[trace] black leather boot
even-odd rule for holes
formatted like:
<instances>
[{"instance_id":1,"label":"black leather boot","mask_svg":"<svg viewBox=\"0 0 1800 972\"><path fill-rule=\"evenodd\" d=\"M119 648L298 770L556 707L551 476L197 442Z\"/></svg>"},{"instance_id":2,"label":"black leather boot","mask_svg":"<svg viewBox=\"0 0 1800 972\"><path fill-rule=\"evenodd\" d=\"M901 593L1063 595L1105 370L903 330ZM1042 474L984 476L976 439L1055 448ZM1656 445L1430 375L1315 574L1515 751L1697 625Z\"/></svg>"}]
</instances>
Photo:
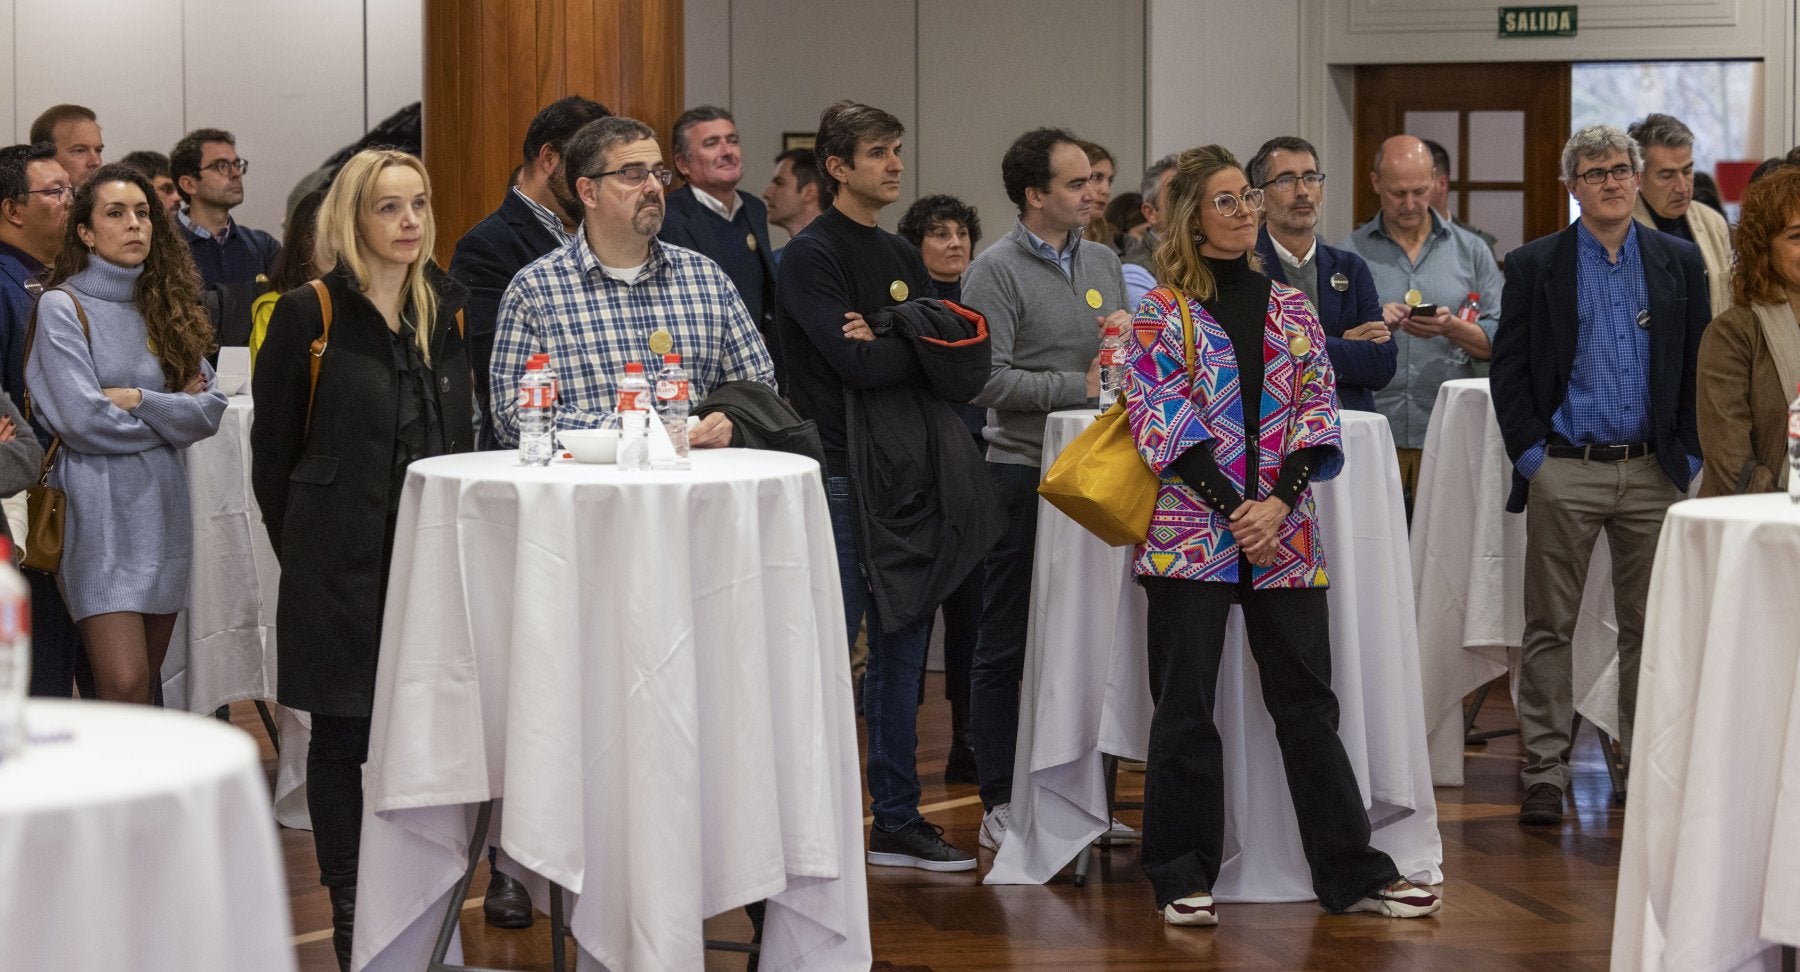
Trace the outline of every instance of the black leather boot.
<instances>
[{"instance_id":1,"label":"black leather boot","mask_svg":"<svg viewBox=\"0 0 1800 972\"><path fill-rule=\"evenodd\" d=\"M484 916L488 925L508 929L522 929L531 927L534 920L534 911L530 897L522 883L500 871L490 863L490 880L484 899Z\"/></svg>"},{"instance_id":2,"label":"black leather boot","mask_svg":"<svg viewBox=\"0 0 1800 972\"><path fill-rule=\"evenodd\" d=\"M356 885L328 888L331 907L331 916L333 931L332 941L340 972L349 972L351 960L352 938L355 911Z\"/></svg>"}]
</instances>

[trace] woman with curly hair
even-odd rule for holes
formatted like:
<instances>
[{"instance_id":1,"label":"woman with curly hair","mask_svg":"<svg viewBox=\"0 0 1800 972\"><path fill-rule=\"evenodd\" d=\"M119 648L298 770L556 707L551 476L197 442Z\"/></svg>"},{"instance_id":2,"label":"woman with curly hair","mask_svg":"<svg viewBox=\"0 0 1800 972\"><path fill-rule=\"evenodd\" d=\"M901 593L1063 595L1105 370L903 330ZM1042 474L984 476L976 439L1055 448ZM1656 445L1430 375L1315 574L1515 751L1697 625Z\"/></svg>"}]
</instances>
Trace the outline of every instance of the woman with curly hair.
<instances>
[{"instance_id":1,"label":"woman with curly hair","mask_svg":"<svg viewBox=\"0 0 1800 972\"><path fill-rule=\"evenodd\" d=\"M102 167L75 194L61 251L46 285L27 344L25 374L31 404L56 438L49 481L69 497L59 581L90 658L100 699L149 703L178 613L186 603L192 545L186 469L178 451L215 433L226 406L204 359L213 349L213 331L199 301L199 275L147 178L135 168L114 163Z\"/></svg>"},{"instance_id":2,"label":"woman with curly hair","mask_svg":"<svg viewBox=\"0 0 1800 972\"><path fill-rule=\"evenodd\" d=\"M1699 495L1710 496L1782 490L1788 481L1788 406L1800 383L1800 326L1796 316L1800 303L1800 168L1785 168L1754 182L1747 190L1732 241L1737 255L1731 279L1732 304L1705 329L1698 354L1696 402L1698 428L1704 465Z\"/></svg>"}]
</instances>

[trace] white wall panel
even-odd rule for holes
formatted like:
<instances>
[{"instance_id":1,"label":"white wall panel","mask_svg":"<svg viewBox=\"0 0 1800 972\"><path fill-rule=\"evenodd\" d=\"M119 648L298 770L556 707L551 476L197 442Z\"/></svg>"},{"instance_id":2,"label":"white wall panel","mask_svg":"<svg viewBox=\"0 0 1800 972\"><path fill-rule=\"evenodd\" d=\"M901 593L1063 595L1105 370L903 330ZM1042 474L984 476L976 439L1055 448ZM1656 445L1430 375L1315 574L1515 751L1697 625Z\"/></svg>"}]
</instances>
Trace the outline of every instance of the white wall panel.
<instances>
[{"instance_id":1,"label":"white wall panel","mask_svg":"<svg viewBox=\"0 0 1800 972\"><path fill-rule=\"evenodd\" d=\"M29 121L17 121L16 96L14 89L14 72L0 69L0 132L8 133L4 143L9 144L23 141ZM14 0L0 0L0 52L6 52L10 63L14 50Z\"/></svg>"},{"instance_id":2,"label":"white wall panel","mask_svg":"<svg viewBox=\"0 0 1800 972\"><path fill-rule=\"evenodd\" d=\"M424 58L423 0L360 0L367 32L366 113L364 131L400 109L422 99Z\"/></svg>"},{"instance_id":3,"label":"white wall panel","mask_svg":"<svg viewBox=\"0 0 1800 972\"><path fill-rule=\"evenodd\" d=\"M740 135L746 171L740 189L759 195L772 173L774 156L782 150L782 132L813 132L823 107L846 98L879 107L897 116L909 131L902 157L911 164L918 152L915 61L915 4L876 0L731 0L730 104ZM903 199L884 213L883 224L891 229L917 192L915 170L903 177ZM692 91L685 98L689 106L700 103ZM775 231L777 247L785 235Z\"/></svg>"},{"instance_id":4,"label":"white wall panel","mask_svg":"<svg viewBox=\"0 0 1800 972\"><path fill-rule=\"evenodd\" d=\"M1120 0L1100 8L1085 0L1037 0L1027 5L1011 0L918 0L919 34L931 41L920 48L918 87L919 121L914 139L912 197L948 192L978 207L985 234L981 249L1004 236L1017 215L1000 178L1000 160L1016 136L1037 126L1061 127L1106 147L1116 158L1114 192L1135 191L1144 167L1144 11L1142 0Z\"/></svg>"},{"instance_id":5,"label":"white wall panel","mask_svg":"<svg viewBox=\"0 0 1800 972\"><path fill-rule=\"evenodd\" d=\"M1222 0L1150 0L1148 94L1150 159L1200 144L1220 143L1246 162L1267 138L1295 133L1314 140L1318 133L1299 132L1300 104L1296 81L1301 72L1299 53L1300 0L1260 0L1254 4Z\"/></svg>"},{"instance_id":6,"label":"white wall panel","mask_svg":"<svg viewBox=\"0 0 1800 972\"><path fill-rule=\"evenodd\" d=\"M252 163L245 177L246 202L232 213L237 222L281 236L287 194L301 177L319 166L327 155L360 138L364 131L362 0L310 0L305 4L232 0L185 0L186 74L186 125L159 143L165 152L185 130L207 127L225 128L236 136L238 153Z\"/></svg>"},{"instance_id":7,"label":"white wall panel","mask_svg":"<svg viewBox=\"0 0 1800 972\"><path fill-rule=\"evenodd\" d=\"M684 98L686 105L705 104L728 105L732 102L731 79L732 49L732 0L683 0L685 81Z\"/></svg>"},{"instance_id":8,"label":"white wall panel","mask_svg":"<svg viewBox=\"0 0 1800 972\"><path fill-rule=\"evenodd\" d=\"M22 141L33 118L51 105L68 102L85 105L97 113L105 144L104 161L116 160L134 149L149 148L166 152L183 131L182 0L136 0L130 4L100 0L65 0L55 3L28 0L14 4L11 52L14 92L15 131Z\"/></svg>"}]
</instances>

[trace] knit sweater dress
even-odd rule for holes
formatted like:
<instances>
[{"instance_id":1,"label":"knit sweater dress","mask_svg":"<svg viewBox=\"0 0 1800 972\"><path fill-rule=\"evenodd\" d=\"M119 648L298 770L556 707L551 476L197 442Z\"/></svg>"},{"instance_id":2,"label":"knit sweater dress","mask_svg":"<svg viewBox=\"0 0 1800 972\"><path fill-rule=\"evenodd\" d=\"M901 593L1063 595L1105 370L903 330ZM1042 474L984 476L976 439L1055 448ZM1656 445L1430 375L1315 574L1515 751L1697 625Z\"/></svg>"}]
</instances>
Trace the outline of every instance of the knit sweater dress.
<instances>
[{"instance_id":1,"label":"knit sweater dress","mask_svg":"<svg viewBox=\"0 0 1800 972\"><path fill-rule=\"evenodd\" d=\"M145 323L132 301L141 268L123 268L96 257L61 286L74 293L91 324L91 347L68 293L48 289L39 300L37 331L25 372L34 408L47 428L63 438L50 481L68 494L60 583L74 620L110 612L175 613L185 606L190 568L192 535L186 470L179 450L216 433L228 400L214 388L212 369L197 361L208 380L208 390L198 395L167 391L157 356L149 350ZM143 403L129 412L114 406L100 390L105 387L138 388Z\"/></svg>"}]
</instances>

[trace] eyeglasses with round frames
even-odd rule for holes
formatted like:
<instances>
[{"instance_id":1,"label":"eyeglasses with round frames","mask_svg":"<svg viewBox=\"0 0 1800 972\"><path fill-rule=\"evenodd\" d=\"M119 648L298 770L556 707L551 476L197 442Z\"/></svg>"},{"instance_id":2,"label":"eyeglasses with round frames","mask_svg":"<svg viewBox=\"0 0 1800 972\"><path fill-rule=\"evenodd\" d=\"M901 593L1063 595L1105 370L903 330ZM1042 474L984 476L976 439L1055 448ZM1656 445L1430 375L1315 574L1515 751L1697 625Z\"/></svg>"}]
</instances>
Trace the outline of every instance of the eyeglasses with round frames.
<instances>
[{"instance_id":1,"label":"eyeglasses with round frames","mask_svg":"<svg viewBox=\"0 0 1800 972\"><path fill-rule=\"evenodd\" d=\"M1242 194L1222 193L1213 197L1211 201L1219 215L1228 217L1238 214L1241 205L1246 212L1259 212L1263 207L1265 195L1264 190L1256 188L1248 188Z\"/></svg>"},{"instance_id":2,"label":"eyeglasses with round frames","mask_svg":"<svg viewBox=\"0 0 1800 972\"><path fill-rule=\"evenodd\" d=\"M219 159L208 165L202 166L202 170L209 170L228 178L234 174L243 174L247 172L249 165L248 159L239 158L234 160L228 159Z\"/></svg>"},{"instance_id":3,"label":"eyeglasses with round frames","mask_svg":"<svg viewBox=\"0 0 1800 972\"><path fill-rule=\"evenodd\" d=\"M57 187L24 191L19 195L42 195L52 202L72 197L76 187L70 186Z\"/></svg>"},{"instance_id":4,"label":"eyeglasses with round frames","mask_svg":"<svg viewBox=\"0 0 1800 972\"><path fill-rule=\"evenodd\" d=\"M1604 184L1609 177L1623 184L1627 182L1636 175L1636 171L1630 164L1621 164L1608 168L1594 168L1578 174L1577 177L1587 184L1596 186Z\"/></svg>"},{"instance_id":5,"label":"eyeglasses with round frames","mask_svg":"<svg viewBox=\"0 0 1800 972\"><path fill-rule=\"evenodd\" d=\"M646 179L653 177L664 187L669 185L673 177L673 171L665 167L650 168L642 165L634 165L593 174L590 178L597 180L609 176L620 176L627 186L635 187L643 185Z\"/></svg>"},{"instance_id":6,"label":"eyeglasses with round frames","mask_svg":"<svg viewBox=\"0 0 1800 972\"><path fill-rule=\"evenodd\" d=\"M1293 190L1297 182L1304 183L1308 188L1315 189L1322 185L1326 179L1326 173L1313 171L1300 175L1284 174L1263 184L1265 190L1272 189L1283 192L1289 192Z\"/></svg>"}]
</instances>

